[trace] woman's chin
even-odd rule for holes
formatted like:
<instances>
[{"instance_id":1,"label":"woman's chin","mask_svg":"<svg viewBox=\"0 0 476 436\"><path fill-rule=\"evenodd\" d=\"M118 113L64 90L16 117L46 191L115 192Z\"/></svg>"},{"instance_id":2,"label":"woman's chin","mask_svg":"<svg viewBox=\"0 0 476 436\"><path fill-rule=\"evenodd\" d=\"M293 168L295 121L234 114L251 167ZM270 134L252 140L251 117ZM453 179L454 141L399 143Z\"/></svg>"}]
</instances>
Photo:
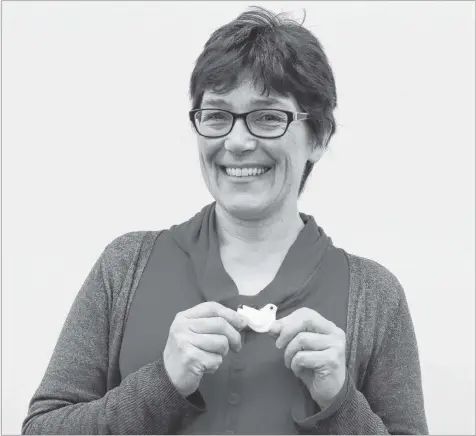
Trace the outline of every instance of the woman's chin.
<instances>
[{"instance_id":1,"label":"woman's chin","mask_svg":"<svg viewBox=\"0 0 476 436\"><path fill-rule=\"evenodd\" d=\"M230 214L239 219L247 220L254 219L258 219L263 217L269 209L271 203L268 198L263 198L262 196L250 195L243 193L238 194L234 194L225 196L217 200L221 207L227 211Z\"/></svg>"}]
</instances>

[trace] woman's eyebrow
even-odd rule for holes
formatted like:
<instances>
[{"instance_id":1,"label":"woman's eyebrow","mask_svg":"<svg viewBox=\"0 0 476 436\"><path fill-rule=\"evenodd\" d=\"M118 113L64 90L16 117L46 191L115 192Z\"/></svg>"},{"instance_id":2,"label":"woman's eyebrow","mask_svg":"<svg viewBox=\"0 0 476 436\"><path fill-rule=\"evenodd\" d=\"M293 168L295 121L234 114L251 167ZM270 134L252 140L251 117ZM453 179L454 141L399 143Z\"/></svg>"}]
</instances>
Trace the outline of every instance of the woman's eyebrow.
<instances>
[{"instance_id":1,"label":"woman's eyebrow","mask_svg":"<svg viewBox=\"0 0 476 436\"><path fill-rule=\"evenodd\" d=\"M206 98L202 103L202 107L203 105L212 106L225 106L229 108L232 106L225 100L220 98Z\"/></svg>"},{"instance_id":2,"label":"woman's eyebrow","mask_svg":"<svg viewBox=\"0 0 476 436\"><path fill-rule=\"evenodd\" d=\"M279 104L285 104L282 100L272 97L268 97L264 98L254 98L250 100L250 105L255 106L267 106Z\"/></svg>"},{"instance_id":3,"label":"woman's eyebrow","mask_svg":"<svg viewBox=\"0 0 476 436\"><path fill-rule=\"evenodd\" d=\"M252 98L249 102L249 106L257 107L263 107L281 104L282 105L286 103L279 99L272 97L267 97L265 98ZM206 98L202 103L202 105L213 106L218 106L231 108L231 105L226 100L219 98Z\"/></svg>"}]
</instances>

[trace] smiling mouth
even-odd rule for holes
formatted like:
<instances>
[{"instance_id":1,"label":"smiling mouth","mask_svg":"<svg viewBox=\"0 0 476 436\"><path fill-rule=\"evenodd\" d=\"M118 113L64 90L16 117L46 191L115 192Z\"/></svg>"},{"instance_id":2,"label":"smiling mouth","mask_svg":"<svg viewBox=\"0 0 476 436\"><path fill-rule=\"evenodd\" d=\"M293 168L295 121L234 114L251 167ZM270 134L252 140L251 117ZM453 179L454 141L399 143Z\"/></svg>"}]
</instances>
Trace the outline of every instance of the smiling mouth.
<instances>
[{"instance_id":1,"label":"smiling mouth","mask_svg":"<svg viewBox=\"0 0 476 436\"><path fill-rule=\"evenodd\" d=\"M271 167L251 167L243 168L229 167L219 166L220 170L229 177L236 178L246 179L259 177L265 174L271 170Z\"/></svg>"}]
</instances>

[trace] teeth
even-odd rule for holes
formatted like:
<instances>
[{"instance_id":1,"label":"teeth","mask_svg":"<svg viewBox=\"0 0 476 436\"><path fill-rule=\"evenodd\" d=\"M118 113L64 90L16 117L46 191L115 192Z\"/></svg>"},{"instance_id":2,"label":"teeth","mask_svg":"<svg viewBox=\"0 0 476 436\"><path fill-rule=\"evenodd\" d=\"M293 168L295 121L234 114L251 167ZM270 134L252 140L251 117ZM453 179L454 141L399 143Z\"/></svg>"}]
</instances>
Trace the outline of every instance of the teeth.
<instances>
[{"instance_id":1,"label":"teeth","mask_svg":"<svg viewBox=\"0 0 476 436\"><path fill-rule=\"evenodd\" d=\"M268 168L238 168L226 167L225 170L228 175L236 177L244 177L261 175L268 171L270 169Z\"/></svg>"}]
</instances>

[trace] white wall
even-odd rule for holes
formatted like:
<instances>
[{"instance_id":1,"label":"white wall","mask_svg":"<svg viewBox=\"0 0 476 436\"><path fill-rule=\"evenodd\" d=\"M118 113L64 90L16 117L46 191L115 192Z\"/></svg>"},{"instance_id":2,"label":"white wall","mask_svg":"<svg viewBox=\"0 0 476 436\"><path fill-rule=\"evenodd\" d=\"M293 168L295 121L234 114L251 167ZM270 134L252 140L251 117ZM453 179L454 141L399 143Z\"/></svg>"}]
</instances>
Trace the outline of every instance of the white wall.
<instances>
[{"instance_id":1,"label":"white wall","mask_svg":"<svg viewBox=\"0 0 476 436\"><path fill-rule=\"evenodd\" d=\"M40 382L73 299L104 246L122 233L135 230L160 229L186 220L212 199L201 182L194 136L188 124L188 80L195 60L211 32L254 4L293 12L298 19L304 6L307 12L306 25L321 39L333 66L338 87L339 109L336 114L340 130L331 142L331 150L315 169L301 202L301 210L314 215L336 244L350 252L376 260L391 270L405 286L419 342L427 413L431 434L474 434L474 272L475 256L474 161L475 155L474 2L411 2L265 2L261 3L235 2L7 2L3 4L3 225L3 433L18 434L31 397Z\"/></svg>"}]
</instances>

